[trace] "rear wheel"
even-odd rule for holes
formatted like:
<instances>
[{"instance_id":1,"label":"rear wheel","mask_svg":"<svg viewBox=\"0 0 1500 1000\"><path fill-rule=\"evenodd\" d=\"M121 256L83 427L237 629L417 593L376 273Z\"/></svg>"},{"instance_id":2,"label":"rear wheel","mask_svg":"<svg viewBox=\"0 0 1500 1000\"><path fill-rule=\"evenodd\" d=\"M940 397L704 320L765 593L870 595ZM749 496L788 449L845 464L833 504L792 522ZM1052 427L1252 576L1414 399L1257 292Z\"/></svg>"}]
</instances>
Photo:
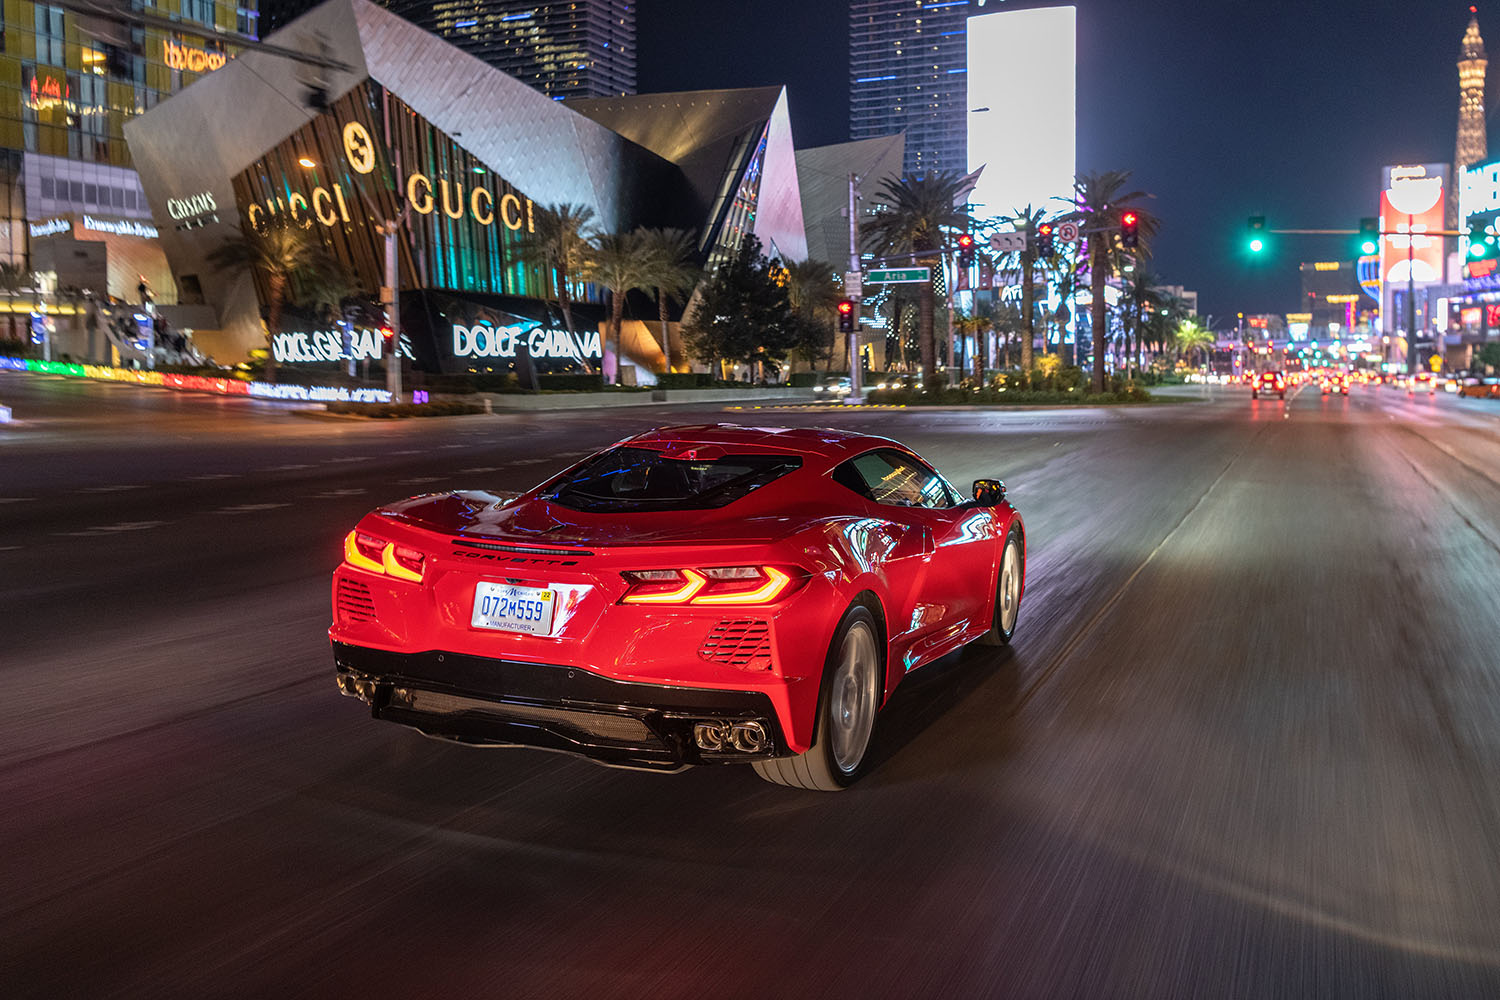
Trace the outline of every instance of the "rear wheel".
<instances>
[{"instance_id":1,"label":"rear wheel","mask_svg":"<svg viewBox=\"0 0 1500 1000\"><path fill-rule=\"evenodd\" d=\"M853 783L862 772L881 699L884 658L874 617L867 607L855 605L846 612L830 646L819 702L814 741L805 753L792 757L754 761L752 766L761 777L776 784L818 791L838 791Z\"/></svg>"},{"instance_id":2,"label":"rear wheel","mask_svg":"<svg viewBox=\"0 0 1500 1000\"><path fill-rule=\"evenodd\" d=\"M1024 546L1019 531L1013 526L1007 535L997 576L995 601L991 629L978 639L981 644L995 646L1008 645L1013 637L1017 620L1024 576Z\"/></svg>"}]
</instances>

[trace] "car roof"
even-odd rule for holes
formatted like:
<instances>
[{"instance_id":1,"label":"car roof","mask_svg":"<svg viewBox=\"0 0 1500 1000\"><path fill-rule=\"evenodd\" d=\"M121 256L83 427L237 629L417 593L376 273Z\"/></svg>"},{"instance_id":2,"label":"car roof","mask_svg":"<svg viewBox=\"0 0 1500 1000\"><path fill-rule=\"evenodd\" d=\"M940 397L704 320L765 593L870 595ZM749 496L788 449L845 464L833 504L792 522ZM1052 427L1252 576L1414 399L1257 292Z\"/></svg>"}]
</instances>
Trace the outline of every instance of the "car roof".
<instances>
[{"instance_id":1,"label":"car roof","mask_svg":"<svg viewBox=\"0 0 1500 1000\"><path fill-rule=\"evenodd\" d=\"M712 444L723 446L796 453L824 457L835 462L874 448L894 446L909 451L905 446L887 438L831 428L801 428L753 426L720 423L661 427L651 430L625 440L620 444L675 443Z\"/></svg>"}]
</instances>

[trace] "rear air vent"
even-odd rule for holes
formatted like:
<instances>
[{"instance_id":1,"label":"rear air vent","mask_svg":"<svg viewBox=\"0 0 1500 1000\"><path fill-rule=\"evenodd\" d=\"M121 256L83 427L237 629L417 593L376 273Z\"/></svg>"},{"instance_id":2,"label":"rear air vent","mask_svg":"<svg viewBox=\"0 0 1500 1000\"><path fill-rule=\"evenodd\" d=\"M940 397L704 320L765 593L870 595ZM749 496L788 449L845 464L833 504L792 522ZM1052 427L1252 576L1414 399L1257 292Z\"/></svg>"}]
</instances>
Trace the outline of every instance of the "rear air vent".
<instances>
[{"instance_id":1,"label":"rear air vent","mask_svg":"<svg viewBox=\"0 0 1500 1000\"><path fill-rule=\"evenodd\" d=\"M749 670L767 670L771 665L769 638L769 625L767 621L747 619L725 619L713 627L700 648L699 654L703 659Z\"/></svg>"},{"instance_id":2,"label":"rear air vent","mask_svg":"<svg viewBox=\"0 0 1500 1000\"><path fill-rule=\"evenodd\" d=\"M337 600L337 611L341 624L371 622L375 620L375 610L370 590L364 583L341 576L339 582Z\"/></svg>"},{"instance_id":3,"label":"rear air vent","mask_svg":"<svg viewBox=\"0 0 1500 1000\"><path fill-rule=\"evenodd\" d=\"M453 545L463 547L521 554L553 556L593 556L593 552L581 549L528 547L495 543L489 543L470 540L453 539Z\"/></svg>"}]
</instances>

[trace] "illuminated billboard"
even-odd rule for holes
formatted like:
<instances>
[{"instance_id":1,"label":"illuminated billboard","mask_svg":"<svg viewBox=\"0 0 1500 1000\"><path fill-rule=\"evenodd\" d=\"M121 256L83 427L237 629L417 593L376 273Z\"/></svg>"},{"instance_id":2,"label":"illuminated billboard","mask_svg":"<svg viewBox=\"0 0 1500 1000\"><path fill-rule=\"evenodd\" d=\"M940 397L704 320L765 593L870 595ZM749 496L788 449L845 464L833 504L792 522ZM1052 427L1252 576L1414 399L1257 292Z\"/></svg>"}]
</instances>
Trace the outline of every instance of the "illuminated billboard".
<instances>
[{"instance_id":1,"label":"illuminated billboard","mask_svg":"<svg viewBox=\"0 0 1500 1000\"><path fill-rule=\"evenodd\" d=\"M1440 283L1444 276L1444 241L1441 235L1429 236L1445 230L1445 201L1449 167L1445 164L1385 167L1382 173L1382 190L1380 202L1380 228L1382 232L1380 255L1380 274L1385 285L1404 285L1410 280L1417 284Z\"/></svg>"},{"instance_id":2,"label":"illuminated billboard","mask_svg":"<svg viewBox=\"0 0 1500 1000\"><path fill-rule=\"evenodd\" d=\"M1072 194L1076 162L1076 8L1070 5L978 15L969 19L967 37L968 131L968 170L984 168L971 199L978 217L1002 216L1028 205L1055 211L1060 205L1050 199Z\"/></svg>"}]
</instances>

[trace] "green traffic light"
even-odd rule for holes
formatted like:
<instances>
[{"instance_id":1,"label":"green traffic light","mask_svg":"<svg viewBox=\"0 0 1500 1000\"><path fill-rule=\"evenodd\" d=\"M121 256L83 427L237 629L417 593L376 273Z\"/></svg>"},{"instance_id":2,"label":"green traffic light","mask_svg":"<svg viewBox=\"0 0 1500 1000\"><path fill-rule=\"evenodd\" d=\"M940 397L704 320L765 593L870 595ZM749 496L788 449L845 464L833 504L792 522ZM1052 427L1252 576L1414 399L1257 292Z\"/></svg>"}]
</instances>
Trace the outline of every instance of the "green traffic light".
<instances>
[{"instance_id":1,"label":"green traffic light","mask_svg":"<svg viewBox=\"0 0 1500 1000\"><path fill-rule=\"evenodd\" d=\"M1258 237L1250 240L1249 247L1252 252L1258 253L1264 251L1264 241Z\"/></svg>"},{"instance_id":2,"label":"green traffic light","mask_svg":"<svg viewBox=\"0 0 1500 1000\"><path fill-rule=\"evenodd\" d=\"M1378 246L1376 242L1366 239L1361 245L1362 252L1366 255L1374 255L1378 249Z\"/></svg>"}]
</instances>

